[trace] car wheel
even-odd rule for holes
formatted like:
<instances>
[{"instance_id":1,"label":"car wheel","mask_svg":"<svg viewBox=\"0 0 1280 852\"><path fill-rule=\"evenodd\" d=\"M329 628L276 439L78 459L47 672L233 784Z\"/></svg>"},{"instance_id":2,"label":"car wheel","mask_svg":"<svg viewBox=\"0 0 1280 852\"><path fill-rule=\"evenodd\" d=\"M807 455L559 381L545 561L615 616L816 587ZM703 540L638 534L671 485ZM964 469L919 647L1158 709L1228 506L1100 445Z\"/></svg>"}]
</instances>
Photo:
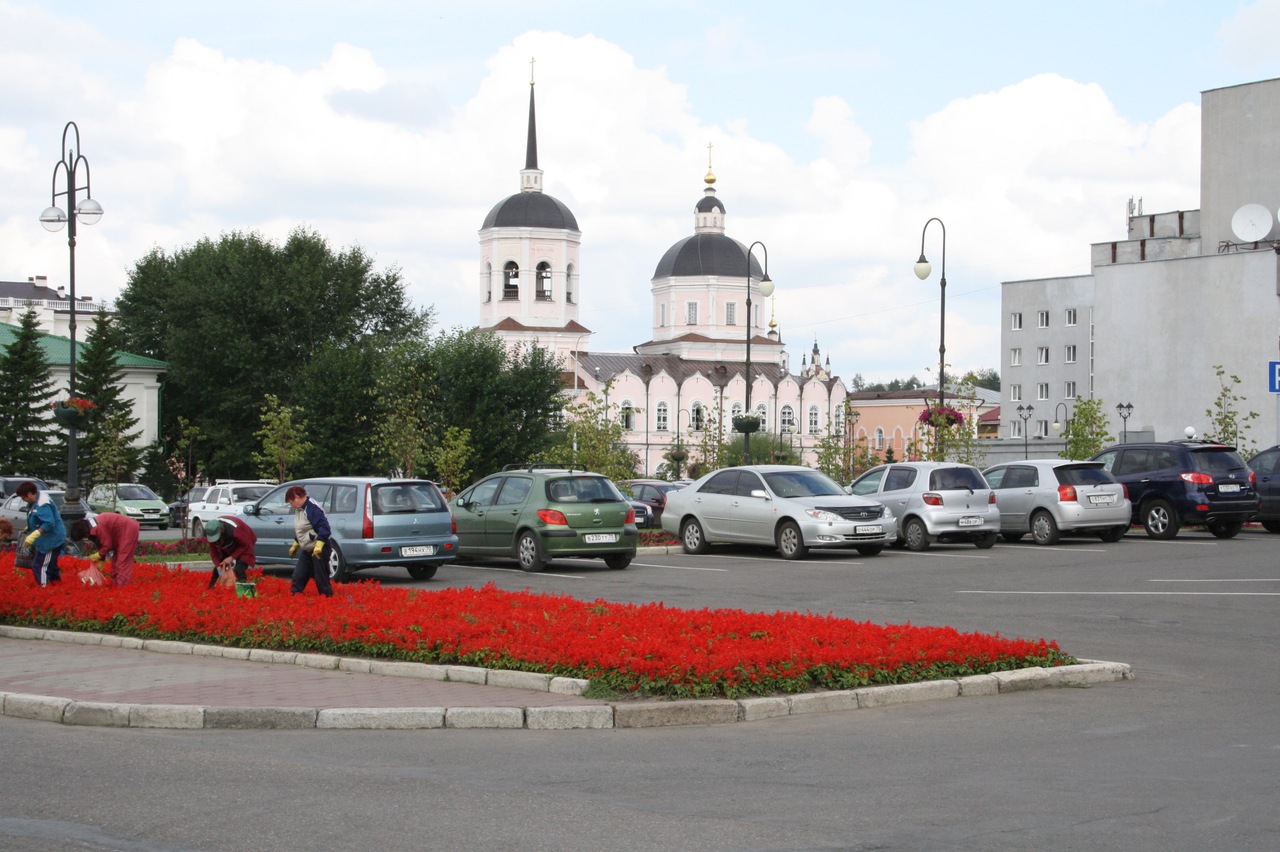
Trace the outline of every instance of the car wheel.
<instances>
[{"instance_id":1,"label":"car wheel","mask_svg":"<svg viewBox=\"0 0 1280 852\"><path fill-rule=\"evenodd\" d=\"M1177 536L1180 525L1172 506L1168 501L1158 499L1151 502L1144 509L1142 517L1144 527L1149 537L1159 539L1171 539Z\"/></svg>"},{"instance_id":2,"label":"car wheel","mask_svg":"<svg viewBox=\"0 0 1280 852\"><path fill-rule=\"evenodd\" d=\"M888 544L891 549L900 550L906 548L906 542L901 538L896 538Z\"/></svg>"},{"instance_id":3,"label":"car wheel","mask_svg":"<svg viewBox=\"0 0 1280 852\"><path fill-rule=\"evenodd\" d=\"M1243 521L1220 521L1211 523L1207 525L1209 530L1215 537L1225 539L1232 538L1239 534L1243 526Z\"/></svg>"},{"instance_id":4,"label":"car wheel","mask_svg":"<svg viewBox=\"0 0 1280 852\"><path fill-rule=\"evenodd\" d=\"M1053 545L1058 543L1060 536L1058 527L1053 517L1048 511L1040 510L1033 514L1031 520L1031 528L1033 539L1037 545Z\"/></svg>"},{"instance_id":5,"label":"car wheel","mask_svg":"<svg viewBox=\"0 0 1280 852\"><path fill-rule=\"evenodd\" d=\"M930 539L924 524L919 518L910 518L904 528L904 538L908 549L917 552L927 550L930 545Z\"/></svg>"},{"instance_id":6,"label":"car wheel","mask_svg":"<svg viewBox=\"0 0 1280 852\"><path fill-rule=\"evenodd\" d=\"M439 567L434 564L425 564L423 565L412 565L406 566L410 577L416 581L421 581L433 579Z\"/></svg>"},{"instance_id":7,"label":"car wheel","mask_svg":"<svg viewBox=\"0 0 1280 852\"><path fill-rule=\"evenodd\" d=\"M629 555L623 554L616 554L605 557L604 561L608 568L614 570L621 570L626 569L630 564L633 558Z\"/></svg>"},{"instance_id":8,"label":"car wheel","mask_svg":"<svg viewBox=\"0 0 1280 852\"><path fill-rule=\"evenodd\" d=\"M202 521L198 518L192 520L191 525L191 538L201 538L204 534L204 529Z\"/></svg>"},{"instance_id":9,"label":"car wheel","mask_svg":"<svg viewBox=\"0 0 1280 852\"><path fill-rule=\"evenodd\" d=\"M1101 531L1098 535L1103 542L1115 542L1119 541L1126 535L1129 528L1127 525L1124 525Z\"/></svg>"},{"instance_id":10,"label":"car wheel","mask_svg":"<svg viewBox=\"0 0 1280 852\"><path fill-rule=\"evenodd\" d=\"M1025 533L1015 533L1009 532L1007 533L1001 533L1001 534L1005 541L1012 543L1020 541L1025 535Z\"/></svg>"},{"instance_id":11,"label":"car wheel","mask_svg":"<svg viewBox=\"0 0 1280 852\"><path fill-rule=\"evenodd\" d=\"M979 549L990 549L997 543L998 537L997 533L992 532L986 534L975 540L974 544Z\"/></svg>"},{"instance_id":12,"label":"car wheel","mask_svg":"<svg viewBox=\"0 0 1280 852\"><path fill-rule=\"evenodd\" d=\"M1280 533L1280 521L1272 520L1261 521L1261 524L1266 531L1273 533Z\"/></svg>"},{"instance_id":13,"label":"car wheel","mask_svg":"<svg viewBox=\"0 0 1280 852\"><path fill-rule=\"evenodd\" d=\"M164 531L168 529L169 524L167 523L161 523L158 527L159 532L160 531Z\"/></svg>"},{"instance_id":14,"label":"car wheel","mask_svg":"<svg viewBox=\"0 0 1280 852\"><path fill-rule=\"evenodd\" d=\"M528 572L540 572L546 567L547 561L541 545L536 534L531 531L526 530L519 536L516 547L516 557L522 570Z\"/></svg>"},{"instance_id":15,"label":"car wheel","mask_svg":"<svg viewBox=\"0 0 1280 852\"><path fill-rule=\"evenodd\" d=\"M325 550L328 554L328 565L331 582L345 582L351 579L353 573L349 568L343 555L336 544L331 539L326 545Z\"/></svg>"},{"instance_id":16,"label":"car wheel","mask_svg":"<svg viewBox=\"0 0 1280 852\"><path fill-rule=\"evenodd\" d=\"M690 518L682 523L680 537L684 551L689 554L702 554L706 552L708 547L702 527L696 519Z\"/></svg>"},{"instance_id":17,"label":"car wheel","mask_svg":"<svg viewBox=\"0 0 1280 852\"><path fill-rule=\"evenodd\" d=\"M884 545L880 544L875 545L862 545L856 546L856 550L863 556L874 556L879 554L884 550Z\"/></svg>"},{"instance_id":18,"label":"car wheel","mask_svg":"<svg viewBox=\"0 0 1280 852\"><path fill-rule=\"evenodd\" d=\"M783 558L790 560L802 559L807 556L809 548L805 545L800 527L792 521L786 521L780 527L776 536L776 545Z\"/></svg>"}]
</instances>

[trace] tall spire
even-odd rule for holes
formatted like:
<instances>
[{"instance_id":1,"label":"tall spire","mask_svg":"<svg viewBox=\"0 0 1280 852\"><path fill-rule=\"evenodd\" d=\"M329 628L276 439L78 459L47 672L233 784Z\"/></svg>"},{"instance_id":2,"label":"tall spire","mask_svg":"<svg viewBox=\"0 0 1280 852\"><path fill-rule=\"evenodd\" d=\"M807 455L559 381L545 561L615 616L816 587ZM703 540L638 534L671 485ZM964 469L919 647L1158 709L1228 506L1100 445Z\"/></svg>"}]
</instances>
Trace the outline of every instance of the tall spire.
<instances>
[{"instance_id":1,"label":"tall spire","mask_svg":"<svg viewBox=\"0 0 1280 852\"><path fill-rule=\"evenodd\" d=\"M531 58L530 62L531 68L528 130L525 166L521 173L521 192L542 192L542 172L538 167L536 129L533 70L536 59Z\"/></svg>"}]
</instances>

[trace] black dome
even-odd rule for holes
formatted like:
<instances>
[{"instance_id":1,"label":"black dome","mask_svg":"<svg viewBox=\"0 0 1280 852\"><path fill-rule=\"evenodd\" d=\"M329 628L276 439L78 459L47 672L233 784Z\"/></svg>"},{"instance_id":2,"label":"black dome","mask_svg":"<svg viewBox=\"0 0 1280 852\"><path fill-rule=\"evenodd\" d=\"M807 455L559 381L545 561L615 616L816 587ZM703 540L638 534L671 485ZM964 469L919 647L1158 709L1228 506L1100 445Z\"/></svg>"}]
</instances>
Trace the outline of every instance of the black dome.
<instances>
[{"instance_id":1,"label":"black dome","mask_svg":"<svg viewBox=\"0 0 1280 852\"><path fill-rule=\"evenodd\" d=\"M706 196L699 200L696 206L696 212L709 212L712 210L717 210L722 213L726 212L723 203L719 199L712 196Z\"/></svg>"},{"instance_id":2,"label":"black dome","mask_svg":"<svg viewBox=\"0 0 1280 852\"><path fill-rule=\"evenodd\" d=\"M744 245L726 235L718 233L701 233L684 239L674 245L666 252L657 265L653 278L681 277L710 275L747 278L746 260L747 251ZM751 256L751 278L761 279L761 268L756 258Z\"/></svg>"},{"instance_id":3,"label":"black dome","mask_svg":"<svg viewBox=\"0 0 1280 852\"><path fill-rule=\"evenodd\" d=\"M482 229L494 227L530 227L579 231L575 217L563 203L551 196L538 192L522 192L508 197L494 206L485 218Z\"/></svg>"}]
</instances>

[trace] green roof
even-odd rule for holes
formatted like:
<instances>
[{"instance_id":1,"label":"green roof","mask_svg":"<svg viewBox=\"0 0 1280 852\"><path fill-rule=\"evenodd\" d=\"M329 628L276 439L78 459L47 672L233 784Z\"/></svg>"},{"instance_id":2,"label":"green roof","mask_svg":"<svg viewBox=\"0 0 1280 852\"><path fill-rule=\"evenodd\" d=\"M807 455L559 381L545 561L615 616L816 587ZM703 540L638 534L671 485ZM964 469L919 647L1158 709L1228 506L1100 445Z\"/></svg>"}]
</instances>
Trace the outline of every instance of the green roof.
<instances>
[{"instance_id":1,"label":"green roof","mask_svg":"<svg viewBox=\"0 0 1280 852\"><path fill-rule=\"evenodd\" d=\"M70 368L70 338L39 332L39 344L50 366L55 367ZM121 367L130 368L153 369L159 371L167 369L167 362L121 351L116 353L117 362ZM7 347L15 338L19 329L14 325L0 322L0 347ZM82 340L77 340L77 350L82 349L86 343Z\"/></svg>"}]
</instances>

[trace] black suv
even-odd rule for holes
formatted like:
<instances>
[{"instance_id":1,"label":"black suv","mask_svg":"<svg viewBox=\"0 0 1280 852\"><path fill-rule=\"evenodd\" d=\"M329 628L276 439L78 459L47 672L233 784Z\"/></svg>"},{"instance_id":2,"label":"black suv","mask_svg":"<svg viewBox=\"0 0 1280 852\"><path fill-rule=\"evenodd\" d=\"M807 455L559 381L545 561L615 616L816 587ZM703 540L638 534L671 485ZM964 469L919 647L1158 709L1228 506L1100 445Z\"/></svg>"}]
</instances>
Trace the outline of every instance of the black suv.
<instances>
[{"instance_id":1,"label":"black suv","mask_svg":"<svg viewBox=\"0 0 1280 852\"><path fill-rule=\"evenodd\" d=\"M1280 534L1280 444L1262 451L1250 458L1248 463L1257 478L1256 487L1259 495L1260 505L1257 519L1267 531Z\"/></svg>"},{"instance_id":2,"label":"black suv","mask_svg":"<svg viewBox=\"0 0 1280 852\"><path fill-rule=\"evenodd\" d=\"M1257 513L1259 506L1255 475L1232 446L1214 442L1187 440L1159 443L1134 443L1115 446L1093 456L1120 482L1126 486L1133 509L1133 521L1142 525L1150 537L1161 539L1173 539L1183 525L1203 525L1217 538L1232 538Z\"/></svg>"}]
</instances>

